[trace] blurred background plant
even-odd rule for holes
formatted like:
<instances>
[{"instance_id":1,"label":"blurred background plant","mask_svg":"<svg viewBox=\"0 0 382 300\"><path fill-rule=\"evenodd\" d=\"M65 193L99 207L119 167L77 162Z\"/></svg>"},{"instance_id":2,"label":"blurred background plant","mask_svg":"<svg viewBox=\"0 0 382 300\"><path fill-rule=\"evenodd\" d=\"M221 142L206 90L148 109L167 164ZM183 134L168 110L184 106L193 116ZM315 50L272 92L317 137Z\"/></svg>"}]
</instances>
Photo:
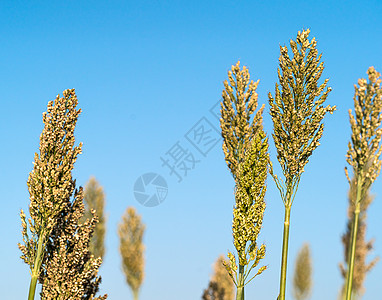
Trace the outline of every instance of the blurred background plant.
<instances>
[{"instance_id":1,"label":"blurred background plant","mask_svg":"<svg viewBox=\"0 0 382 300\"><path fill-rule=\"evenodd\" d=\"M204 300L234 300L234 284L232 280L227 272L226 268L223 266L228 264L228 261L221 254L216 261L214 265L214 273L209 282L207 289L205 289L202 298Z\"/></svg>"},{"instance_id":2,"label":"blurred background plant","mask_svg":"<svg viewBox=\"0 0 382 300\"><path fill-rule=\"evenodd\" d=\"M366 241L367 217L367 209L375 197L370 195L370 188L364 193L364 199L361 200L360 210L360 214L357 232L355 256L353 280L353 284L352 299L360 299L365 291L363 284L365 280L367 273L375 266L379 259L379 257L375 257L371 262L367 263L366 261L367 257L373 249L374 240ZM342 277L345 279L343 286L340 293L340 299L343 299L346 285L347 263L349 259L352 223L355 208L356 192L355 180L352 178L348 195L348 201L349 205L348 210L348 219L346 228L346 232L342 236L342 241L344 248L344 263L340 263L340 269Z\"/></svg>"},{"instance_id":3,"label":"blurred background plant","mask_svg":"<svg viewBox=\"0 0 382 300\"><path fill-rule=\"evenodd\" d=\"M85 208L85 212L82 220L85 221L92 218L91 210L95 210L98 219L98 223L95 226L93 235L90 241L89 249L92 254L97 258L99 257L103 260L105 253L105 248L104 244L106 228L106 219L104 211L105 203L105 195L103 189L99 184L95 177L91 177L85 187L84 194Z\"/></svg>"},{"instance_id":4,"label":"blurred background plant","mask_svg":"<svg viewBox=\"0 0 382 300\"><path fill-rule=\"evenodd\" d=\"M141 216L138 215L134 207L128 207L122 217L122 221L119 225L118 232L120 240L120 252L122 259L122 267L128 284L132 291L134 300L139 300L139 290L142 284L144 277L144 257L143 255L144 251L143 238L145 227L141 220Z\"/></svg>"},{"instance_id":5,"label":"blurred background plant","mask_svg":"<svg viewBox=\"0 0 382 300\"><path fill-rule=\"evenodd\" d=\"M347 263L346 274L345 299L350 300L353 294L362 293L362 283L368 268L373 266L373 264L366 266L364 260L369 249L372 244L364 242L364 236L366 227L365 218L365 212L372 199L369 197L369 190L375 180L380 172L382 161L379 159L382 152L382 146L380 145L382 134L381 122L382 118L381 114L382 110L382 91L380 74L373 67L369 67L367 71L369 82L365 79L358 79L358 86L354 85L355 93L353 98L355 116L349 109L349 116L352 133L351 140L348 144L348 151L346 157L347 163L352 167L353 179L350 179L347 167L345 167L345 173L349 183L350 189L349 199L351 203L349 209L350 218L348 226L351 226L350 233L345 234L344 240ZM356 262L357 250L359 255L357 264ZM358 267L360 272L355 271L358 262ZM361 237L357 237L359 229ZM357 246L357 239L359 243Z\"/></svg>"},{"instance_id":6,"label":"blurred background plant","mask_svg":"<svg viewBox=\"0 0 382 300\"><path fill-rule=\"evenodd\" d=\"M312 287L313 282L312 281L312 261L309 244L305 243L301 248L297 255L295 266L293 281L293 293L294 299L299 300L305 300L310 298Z\"/></svg>"},{"instance_id":7,"label":"blurred background plant","mask_svg":"<svg viewBox=\"0 0 382 300\"><path fill-rule=\"evenodd\" d=\"M202 300L223 300L225 295L224 289L221 288L217 282L213 281L209 281L209 285L208 285L207 289L205 289L202 296Z\"/></svg>"}]
</instances>

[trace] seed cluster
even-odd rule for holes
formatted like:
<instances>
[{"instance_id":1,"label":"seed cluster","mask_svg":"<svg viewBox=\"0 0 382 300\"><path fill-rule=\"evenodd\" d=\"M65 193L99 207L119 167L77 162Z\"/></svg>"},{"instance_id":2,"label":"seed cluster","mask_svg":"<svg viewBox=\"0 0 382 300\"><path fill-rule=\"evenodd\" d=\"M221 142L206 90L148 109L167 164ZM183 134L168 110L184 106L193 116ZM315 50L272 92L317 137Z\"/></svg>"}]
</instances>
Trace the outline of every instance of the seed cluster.
<instances>
[{"instance_id":1,"label":"seed cluster","mask_svg":"<svg viewBox=\"0 0 382 300\"><path fill-rule=\"evenodd\" d=\"M252 123L251 118L258 106L257 101L258 96L256 92L258 82L250 81L248 68L244 67L240 71L240 61L228 72L229 81L224 81L223 100L221 107L221 117L220 121L222 132L225 159L235 180L235 206L233 212L233 221L232 225L234 244L238 254L239 266L246 266L253 260L253 264L248 268L245 278L254 267L256 267L265 254L265 245L257 246L257 238L262 226L263 217L265 209L265 200L267 169L269 159L268 152L268 140L263 130L262 119L263 105L255 114ZM225 267L236 285L243 286L245 281L236 282L237 268L235 255L228 252L229 263L225 263ZM255 276L264 271L266 267L261 267Z\"/></svg>"},{"instance_id":2,"label":"seed cluster","mask_svg":"<svg viewBox=\"0 0 382 300\"><path fill-rule=\"evenodd\" d=\"M75 181L72 177L72 171L77 157L81 152L82 143L75 147L74 129L81 110L76 108L78 102L74 89L63 91L63 97L57 96L55 100L48 103L47 112L43 114L44 128L40 137L40 154L35 153L34 167L29 176L27 184L30 196L30 204L29 209L30 217L27 222L25 213L21 210L23 245L18 244L22 254L21 258L30 266L32 277L37 276L39 281L42 285L41 299L93 299L101 279L97 275L98 270L101 260L89 255L88 247L97 219L93 212L93 218L81 224L80 219L84 212L82 187L78 191L75 187ZM105 295L96 299L107 299Z\"/></svg>"},{"instance_id":3,"label":"seed cluster","mask_svg":"<svg viewBox=\"0 0 382 300\"><path fill-rule=\"evenodd\" d=\"M269 92L270 114L273 120L274 130L273 136L277 152L277 158L282 168L283 173L286 179L285 186L290 188L297 186L301 175L304 171L304 168L313 152L319 145L319 141L322 136L324 127L322 120L327 112L333 113L336 107L326 106L322 106L332 88L326 88L328 78L318 87L318 82L324 69L323 62L320 62L322 54L317 57L318 52L316 48L317 43L314 37L310 42L308 38L310 30L308 29L298 33L296 42L290 39L290 44L293 55L293 59L289 58L287 46L280 46L280 50L281 54L279 58L280 68L278 68L278 76L280 84L276 83L274 99ZM279 188L286 197L286 192L281 179L272 173Z\"/></svg>"},{"instance_id":4,"label":"seed cluster","mask_svg":"<svg viewBox=\"0 0 382 300\"><path fill-rule=\"evenodd\" d=\"M240 161L240 151L244 151L244 146L248 144L251 139L256 135L259 130L262 130L262 113L264 109L264 105L257 111L251 124L250 120L258 105L258 95L256 91L259 81L256 82L250 81L249 69L244 66L241 71L239 60L231 69L228 73L229 82L225 79L224 84L225 89L222 93L223 100L221 104L221 115L220 124L222 132L223 142L223 150L225 155L225 159L229 167L234 178L236 178L236 170Z\"/></svg>"},{"instance_id":5,"label":"seed cluster","mask_svg":"<svg viewBox=\"0 0 382 300\"><path fill-rule=\"evenodd\" d=\"M239 254L239 265L247 265L249 262L246 257L246 248L248 241L250 245L248 252L251 261L256 257L258 251L256 241L262 227L263 217L266 205L265 198L266 187L265 183L267 175L268 153L268 142L263 131L260 131L258 135L253 139L249 149L243 152L243 157L244 161L238 165L235 196L236 204L233 213L233 230L234 244ZM265 255L265 247L263 244L264 250Z\"/></svg>"},{"instance_id":6,"label":"seed cluster","mask_svg":"<svg viewBox=\"0 0 382 300\"><path fill-rule=\"evenodd\" d=\"M67 207L61 212L60 218L51 235L51 239L48 243L48 250L47 257L49 264L46 269L42 274L43 285L41 295L41 300L47 300L86 299L103 300L107 298L107 295L101 296L94 298L99 289L101 278L97 276L98 270L102 262L100 257L96 258L89 252L89 243L94 232L94 229L98 220L95 210L92 210L92 218L85 221L85 223L81 223L80 220L84 213L83 194L82 187L75 194L75 198L73 203L68 203Z\"/></svg>"},{"instance_id":7,"label":"seed cluster","mask_svg":"<svg viewBox=\"0 0 382 300\"><path fill-rule=\"evenodd\" d=\"M73 90L65 90L63 99L58 96L55 101L49 101L47 111L43 116L44 128L40 138L40 155L35 154L34 167L29 176L27 183L30 196L29 212L31 217L28 221L30 231L32 235L29 239L25 213L21 209L22 229L24 245L18 245L23 254L21 257L33 270L37 249L37 245L38 237L42 237L45 245L50 232L56 224L58 214L64 209L68 199L72 196L75 188L75 182L72 178L72 172L77 155L81 153L82 143L78 146L74 147L74 131L78 117L81 110L75 110L78 102Z\"/></svg>"}]
</instances>

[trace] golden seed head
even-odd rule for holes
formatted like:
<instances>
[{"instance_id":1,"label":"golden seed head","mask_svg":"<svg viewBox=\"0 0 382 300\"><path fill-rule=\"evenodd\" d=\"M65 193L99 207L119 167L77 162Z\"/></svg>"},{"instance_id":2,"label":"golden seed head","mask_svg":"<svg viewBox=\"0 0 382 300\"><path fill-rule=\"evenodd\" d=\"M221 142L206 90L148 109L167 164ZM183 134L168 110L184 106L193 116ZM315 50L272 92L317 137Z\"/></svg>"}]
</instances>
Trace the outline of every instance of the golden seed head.
<instances>
[{"instance_id":1,"label":"golden seed head","mask_svg":"<svg viewBox=\"0 0 382 300\"><path fill-rule=\"evenodd\" d=\"M289 56L287 47L280 46L280 50L281 54L279 58L280 66L278 69L279 84L276 83L275 94L275 98L269 93L270 114L272 118L274 126L274 131L273 136L277 152L277 157L286 179L286 186L296 181L303 172L304 168L313 152L320 145L319 141L322 136L324 127L322 121L326 113L333 113L336 108L335 106L329 106L324 107L323 104L332 88L326 88L328 80L327 78L319 87L318 82L324 69L323 62L320 62L321 54L318 57L318 52L316 48L316 40L313 38L310 42L308 38L310 30L298 31L296 42L291 39L290 44L293 55L292 60Z\"/></svg>"},{"instance_id":2,"label":"golden seed head","mask_svg":"<svg viewBox=\"0 0 382 300\"><path fill-rule=\"evenodd\" d=\"M234 178L236 177L236 170L240 161L240 153L243 149L256 134L260 130L262 130L262 113L264 109L264 104L255 114L251 123L250 120L258 105L257 101L258 97L256 91L259 81L256 82L250 81L249 70L244 66L241 71L239 60L236 65L232 66L231 71L228 72L229 81L224 81L224 89L222 93L223 100L221 104L221 115L220 124L222 132L223 142L223 148L226 162Z\"/></svg>"}]
</instances>

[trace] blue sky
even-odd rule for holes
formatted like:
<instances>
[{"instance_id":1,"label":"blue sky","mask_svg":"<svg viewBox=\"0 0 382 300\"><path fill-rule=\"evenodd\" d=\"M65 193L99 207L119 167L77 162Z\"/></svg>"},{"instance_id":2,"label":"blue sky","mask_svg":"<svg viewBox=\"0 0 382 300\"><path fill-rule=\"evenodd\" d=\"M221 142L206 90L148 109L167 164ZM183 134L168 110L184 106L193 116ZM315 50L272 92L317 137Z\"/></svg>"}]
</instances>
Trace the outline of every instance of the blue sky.
<instances>
[{"instance_id":1,"label":"blue sky","mask_svg":"<svg viewBox=\"0 0 382 300\"><path fill-rule=\"evenodd\" d=\"M200 300L203 289L207 287L213 264L219 254L234 250L231 233L234 182L225 163L220 140L203 155L187 139L187 133L200 122L208 122L219 130L219 123L209 110L219 101L228 69L239 60L249 68L252 79L259 80L259 103L266 105L264 120L268 135L272 131L267 94L274 94L280 45L288 45L289 39L295 39L299 30L310 28L325 65L322 79L329 78L329 84L333 89L326 103L337 106L337 111L325 118L324 136L305 169L292 210L287 294L289 299L294 259L303 242L310 242L314 266L314 286L312 299L335 299L342 282L338 265L344 258L340 237L345 230L348 186L343 170L350 133L347 110L353 107L354 85L359 77L366 78L366 70L370 65L382 72L382 3L378 1L222 1L41 1L0 1L0 60L1 104L0 133L2 144L0 148L0 185L2 208L0 214L1 258L0 287L3 299L26 299L29 283L29 268L21 261L17 244L21 239L19 211L28 207L29 197L26 183L42 129L42 116L48 102L67 88L75 88L82 111L76 130L76 141L84 144L73 173L79 185L84 185L93 174L105 189L107 216L106 256L100 271L103 280L101 288L112 300L133 299L121 269L118 247L117 227L125 208L135 206L146 224L145 242L146 272L140 300ZM267 208L259 241L267 244L265 263L269 269L249 284L245 294L250 299L276 299L278 292L283 216L283 205L272 179L268 177ZM167 182L168 194L164 202L155 207L144 207L134 198L133 185L141 175L151 172L161 175ZM200 161L180 181L160 160L177 143ZM375 238L375 250L372 256L382 254L381 181L379 177L372 190L376 197L368 212L368 238ZM381 292L382 263L378 263L366 278L364 300L375 299ZM276 166L275 150L271 139L271 156Z\"/></svg>"}]
</instances>

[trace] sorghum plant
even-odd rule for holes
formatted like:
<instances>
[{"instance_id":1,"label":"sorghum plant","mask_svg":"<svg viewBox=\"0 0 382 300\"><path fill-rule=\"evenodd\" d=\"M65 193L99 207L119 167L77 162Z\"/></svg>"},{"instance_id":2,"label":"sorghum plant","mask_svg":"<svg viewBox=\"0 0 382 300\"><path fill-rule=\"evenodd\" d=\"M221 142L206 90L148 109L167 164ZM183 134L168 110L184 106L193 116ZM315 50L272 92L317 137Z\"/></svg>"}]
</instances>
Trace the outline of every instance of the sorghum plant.
<instances>
[{"instance_id":1,"label":"sorghum plant","mask_svg":"<svg viewBox=\"0 0 382 300\"><path fill-rule=\"evenodd\" d=\"M223 255L220 255L215 263L214 268L214 273L209 283L208 288L204 292L203 296L203 300L233 300L234 296L234 285L231 279L224 266L228 264L226 260Z\"/></svg>"},{"instance_id":2,"label":"sorghum plant","mask_svg":"<svg viewBox=\"0 0 382 300\"><path fill-rule=\"evenodd\" d=\"M353 289L352 294L355 299L360 298L364 292L363 282L364 282L366 275L375 265L380 258L376 257L369 263L366 263L367 256L373 248L373 240L366 241L366 230L367 226L366 217L366 212L368 207L373 200L373 198L370 194L370 190L367 190L364 194L364 199L361 200L359 220L357 233L353 280ZM344 257L345 263L340 265L341 273L346 282L347 266L350 245L352 224L355 207L356 193L357 193L354 178L352 178L348 195L349 202L347 227L345 233L342 237L342 242L344 246ZM346 283L345 282L341 291L341 295L340 299L343 299L345 291Z\"/></svg>"},{"instance_id":3,"label":"sorghum plant","mask_svg":"<svg viewBox=\"0 0 382 300\"><path fill-rule=\"evenodd\" d=\"M328 78L318 87L318 83L324 68L320 61L322 53L317 58L316 39L308 40L310 29L298 32L296 42L291 39L290 44L293 55L292 60L288 54L288 48L280 46L280 52L278 74L281 90L276 82L275 98L269 93L270 114L272 118L274 129L273 137L277 151L277 157L282 169L284 180L274 174L271 166L271 174L281 195L285 208L281 271L279 300L285 300L287 261L291 207L297 191L301 175L313 151L317 148L324 129L322 121L327 112L333 113L335 106L322 106L332 88L326 88Z\"/></svg>"},{"instance_id":4,"label":"sorghum plant","mask_svg":"<svg viewBox=\"0 0 382 300\"><path fill-rule=\"evenodd\" d=\"M294 275L293 282L293 291L294 299L299 300L309 299L308 298L310 294L312 286L312 261L311 257L309 244L305 243L302 247L299 252L296 259Z\"/></svg>"},{"instance_id":5,"label":"sorghum plant","mask_svg":"<svg viewBox=\"0 0 382 300\"><path fill-rule=\"evenodd\" d=\"M235 206L233 212L233 222L232 226L234 243L238 256L238 267L234 253L228 252L229 263L224 265L237 288L236 300L244 300L244 286L265 270L265 266L259 268L257 272L251 279L247 280L252 269L256 267L265 255L265 245L257 246L257 238L262 226L263 216L265 209L265 200L267 169L269 159L268 152L268 141L263 130L262 121L262 113L264 106L258 110L251 125L250 119L257 107L257 95L256 90L258 83L250 82L249 70L245 67L240 71L239 61L228 74L230 84L226 81L224 82L223 99L221 106L221 117L220 121L222 132L225 159L235 180Z\"/></svg>"},{"instance_id":6,"label":"sorghum plant","mask_svg":"<svg viewBox=\"0 0 382 300\"><path fill-rule=\"evenodd\" d=\"M136 212L135 208L129 206L123 216L122 222L119 226L120 247L120 251L122 258L122 265L126 278L126 280L132 291L134 300L138 300L139 290L144 278L144 259L143 255L144 249L143 241L142 241L145 228L145 224L142 224L141 218Z\"/></svg>"},{"instance_id":7,"label":"sorghum plant","mask_svg":"<svg viewBox=\"0 0 382 300\"><path fill-rule=\"evenodd\" d=\"M348 267L346 279L346 291L345 296L347 300L351 299L353 288L353 278L355 261L357 234L359 226L359 219L362 201L366 198L365 195L380 172L382 161L379 159L382 152L382 147L380 143L382 135L381 121L382 103L382 91L380 74L372 66L367 71L369 82L365 79L358 79L358 87L354 84L355 90L354 101L355 117L349 109L349 115L352 133L351 140L348 145L348 151L346 156L346 160L353 170L354 184L356 187L356 196L354 202L354 208L349 251L347 263ZM346 167L345 169L346 175L350 186L352 184Z\"/></svg>"},{"instance_id":8,"label":"sorghum plant","mask_svg":"<svg viewBox=\"0 0 382 300\"><path fill-rule=\"evenodd\" d=\"M82 143L78 146L74 146L74 131L77 120L81 110L76 108L78 102L74 90L65 90L62 97L57 96L56 100L48 102L47 112L43 114L44 129L40 137L40 154L35 153L34 167L29 176L27 183L30 196L30 202L29 209L30 217L27 222L25 212L21 210L23 245L19 244L19 247L22 252L21 258L29 265L31 272L31 279L28 300L34 299L36 285L42 269L46 269L47 264L46 247L50 236L53 229L56 225L61 213L66 207L75 190L75 180L72 179L72 170L78 154L80 154Z\"/></svg>"},{"instance_id":9,"label":"sorghum plant","mask_svg":"<svg viewBox=\"0 0 382 300\"><path fill-rule=\"evenodd\" d=\"M105 197L103 189L94 177L91 177L85 187L84 195L85 205L85 212L83 218L83 220L91 219L92 217L91 210L95 210L98 218L98 222L95 226L93 235L90 242L89 248L90 252L96 257L100 257L103 259L105 251L104 243L106 227L105 225L106 221L105 214L104 216Z\"/></svg>"}]
</instances>

